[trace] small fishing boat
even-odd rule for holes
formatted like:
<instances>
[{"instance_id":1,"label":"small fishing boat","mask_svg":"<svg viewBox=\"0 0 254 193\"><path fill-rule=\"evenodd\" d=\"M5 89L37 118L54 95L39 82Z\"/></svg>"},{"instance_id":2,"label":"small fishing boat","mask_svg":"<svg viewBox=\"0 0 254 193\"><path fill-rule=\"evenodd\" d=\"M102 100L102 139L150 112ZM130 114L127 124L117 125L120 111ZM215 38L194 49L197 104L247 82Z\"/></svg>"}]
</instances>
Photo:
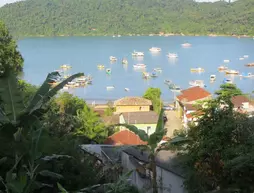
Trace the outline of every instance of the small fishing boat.
<instances>
[{"instance_id":1,"label":"small fishing boat","mask_svg":"<svg viewBox=\"0 0 254 193\"><path fill-rule=\"evenodd\" d=\"M128 88L123 89L128 92L129 92L130 89Z\"/></svg>"},{"instance_id":2,"label":"small fishing boat","mask_svg":"<svg viewBox=\"0 0 254 193\"><path fill-rule=\"evenodd\" d=\"M100 64L96 66L98 67L96 68L100 69L104 69L106 67L104 65Z\"/></svg>"},{"instance_id":3,"label":"small fishing boat","mask_svg":"<svg viewBox=\"0 0 254 193\"><path fill-rule=\"evenodd\" d=\"M182 47L186 48L191 47L191 44L189 43L185 43L181 44L182 46Z\"/></svg>"},{"instance_id":4,"label":"small fishing boat","mask_svg":"<svg viewBox=\"0 0 254 193\"><path fill-rule=\"evenodd\" d=\"M242 56L245 58L246 58L250 57L247 55Z\"/></svg>"},{"instance_id":5,"label":"small fishing boat","mask_svg":"<svg viewBox=\"0 0 254 193\"><path fill-rule=\"evenodd\" d=\"M122 59L122 64L128 64L128 60L125 58Z\"/></svg>"},{"instance_id":6,"label":"small fishing boat","mask_svg":"<svg viewBox=\"0 0 254 193\"><path fill-rule=\"evenodd\" d=\"M170 58L178 58L178 55L175 53L168 53L167 57Z\"/></svg>"},{"instance_id":7,"label":"small fishing boat","mask_svg":"<svg viewBox=\"0 0 254 193\"><path fill-rule=\"evenodd\" d=\"M137 57L143 57L144 56L144 52L140 52L134 51L132 54L132 56Z\"/></svg>"},{"instance_id":8,"label":"small fishing boat","mask_svg":"<svg viewBox=\"0 0 254 193\"><path fill-rule=\"evenodd\" d=\"M224 84L233 84L233 81L230 79L226 79L226 77L223 81Z\"/></svg>"},{"instance_id":9,"label":"small fishing boat","mask_svg":"<svg viewBox=\"0 0 254 193\"><path fill-rule=\"evenodd\" d=\"M65 69L70 69L72 67L70 65L64 64L65 65L61 65L60 68Z\"/></svg>"},{"instance_id":10,"label":"small fishing boat","mask_svg":"<svg viewBox=\"0 0 254 193\"><path fill-rule=\"evenodd\" d=\"M170 80L164 80L164 83L168 85L169 85L173 82Z\"/></svg>"},{"instance_id":11,"label":"small fishing boat","mask_svg":"<svg viewBox=\"0 0 254 193\"><path fill-rule=\"evenodd\" d=\"M117 58L113 56L111 56L109 57L110 61L117 61Z\"/></svg>"},{"instance_id":12,"label":"small fishing boat","mask_svg":"<svg viewBox=\"0 0 254 193\"><path fill-rule=\"evenodd\" d=\"M107 74L111 74L111 69L109 68L107 68L106 71Z\"/></svg>"},{"instance_id":13,"label":"small fishing boat","mask_svg":"<svg viewBox=\"0 0 254 193\"><path fill-rule=\"evenodd\" d=\"M68 85L75 85L77 83L74 81L70 81L72 82L68 82Z\"/></svg>"},{"instance_id":14,"label":"small fishing boat","mask_svg":"<svg viewBox=\"0 0 254 193\"><path fill-rule=\"evenodd\" d=\"M231 74L235 75L239 74L239 71L233 70L226 70L225 73L227 74Z\"/></svg>"},{"instance_id":15,"label":"small fishing boat","mask_svg":"<svg viewBox=\"0 0 254 193\"><path fill-rule=\"evenodd\" d=\"M150 78L150 74L147 72L143 72L142 75L144 79L149 79Z\"/></svg>"},{"instance_id":16,"label":"small fishing boat","mask_svg":"<svg viewBox=\"0 0 254 193\"><path fill-rule=\"evenodd\" d=\"M226 59L222 61L225 63L229 63L231 61L227 59Z\"/></svg>"},{"instance_id":17,"label":"small fishing boat","mask_svg":"<svg viewBox=\"0 0 254 193\"><path fill-rule=\"evenodd\" d=\"M198 86L202 88L205 87L204 81L202 80L193 80L189 82L189 85L192 87Z\"/></svg>"},{"instance_id":18,"label":"small fishing boat","mask_svg":"<svg viewBox=\"0 0 254 193\"><path fill-rule=\"evenodd\" d=\"M68 86L64 86L63 89L64 90L68 90L69 87Z\"/></svg>"},{"instance_id":19,"label":"small fishing boat","mask_svg":"<svg viewBox=\"0 0 254 193\"><path fill-rule=\"evenodd\" d=\"M191 68L190 71L193 72L204 72L205 70L203 68L199 67L197 68Z\"/></svg>"},{"instance_id":20,"label":"small fishing boat","mask_svg":"<svg viewBox=\"0 0 254 193\"><path fill-rule=\"evenodd\" d=\"M240 57L239 60L244 60L245 58L244 57Z\"/></svg>"},{"instance_id":21,"label":"small fishing boat","mask_svg":"<svg viewBox=\"0 0 254 193\"><path fill-rule=\"evenodd\" d=\"M254 67L254 63L248 63L250 64L246 64L245 66L250 67Z\"/></svg>"},{"instance_id":22,"label":"small fishing boat","mask_svg":"<svg viewBox=\"0 0 254 193\"><path fill-rule=\"evenodd\" d=\"M112 86L107 86L106 89L108 90L112 90L116 87Z\"/></svg>"},{"instance_id":23,"label":"small fishing boat","mask_svg":"<svg viewBox=\"0 0 254 193\"><path fill-rule=\"evenodd\" d=\"M152 72L151 75L152 78L154 78L158 77L158 74L156 72Z\"/></svg>"},{"instance_id":24,"label":"small fishing boat","mask_svg":"<svg viewBox=\"0 0 254 193\"><path fill-rule=\"evenodd\" d=\"M118 37L121 37L121 35L118 35Z\"/></svg>"},{"instance_id":25,"label":"small fishing boat","mask_svg":"<svg viewBox=\"0 0 254 193\"><path fill-rule=\"evenodd\" d=\"M219 66L218 69L220 71L224 71L228 69L228 67L224 66Z\"/></svg>"},{"instance_id":26,"label":"small fishing boat","mask_svg":"<svg viewBox=\"0 0 254 193\"><path fill-rule=\"evenodd\" d=\"M251 73L244 73L240 75L241 77L245 78L249 78L254 77L254 75Z\"/></svg>"},{"instance_id":27,"label":"small fishing boat","mask_svg":"<svg viewBox=\"0 0 254 193\"><path fill-rule=\"evenodd\" d=\"M154 68L153 70L156 72L162 72L162 69L160 68Z\"/></svg>"},{"instance_id":28,"label":"small fishing boat","mask_svg":"<svg viewBox=\"0 0 254 193\"><path fill-rule=\"evenodd\" d=\"M146 68L146 65L144 64L136 64L132 66L136 69L142 69Z\"/></svg>"},{"instance_id":29,"label":"small fishing boat","mask_svg":"<svg viewBox=\"0 0 254 193\"><path fill-rule=\"evenodd\" d=\"M160 52L161 52L161 48L155 47L153 47L148 50L151 52L157 52L155 53Z\"/></svg>"},{"instance_id":30,"label":"small fishing boat","mask_svg":"<svg viewBox=\"0 0 254 193\"><path fill-rule=\"evenodd\" d=\"M172 83L172 84L169 85L169 89L173 92L180 92L181 90L182 89L178 86Z\"/></svg>"},{"instance_id":31,"label":"small fishing boat","mask_svg":"<svg viewBox=\"0 0 254 193\"><path fill-rule=\"evenodd\" d=\"M210 75L210 81L212 81L212 82L216 80L216 75Z\"/></svg>"}]
</instances>

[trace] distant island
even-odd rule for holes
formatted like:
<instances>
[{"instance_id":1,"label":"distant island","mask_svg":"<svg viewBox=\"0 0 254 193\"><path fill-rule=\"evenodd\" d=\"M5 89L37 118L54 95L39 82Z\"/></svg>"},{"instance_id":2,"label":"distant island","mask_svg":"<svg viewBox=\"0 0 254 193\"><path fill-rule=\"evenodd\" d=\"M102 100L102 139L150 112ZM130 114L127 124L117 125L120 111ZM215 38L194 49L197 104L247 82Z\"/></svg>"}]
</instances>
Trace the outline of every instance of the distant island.
<instances>
[{"instance_id":1,"label":"distant island","mask_svg":"<svg viewBox=\"0 0 254 193\"><path fill-rule=\"evenodd\" d=\"M207 35L211 34L216 35L239 35L254 36L254 19L253 14L254 0L241 0L231 3L221 1L214 3L200 3L190 0L38 0L27 0L11 4L8 4L0 8L0 19L4 21L12 34L17 37L36 36L81 36L92 35L96 36L111 35L123 35L138 34L142 35L163 34Z\"/></svg>"}]
</instances>

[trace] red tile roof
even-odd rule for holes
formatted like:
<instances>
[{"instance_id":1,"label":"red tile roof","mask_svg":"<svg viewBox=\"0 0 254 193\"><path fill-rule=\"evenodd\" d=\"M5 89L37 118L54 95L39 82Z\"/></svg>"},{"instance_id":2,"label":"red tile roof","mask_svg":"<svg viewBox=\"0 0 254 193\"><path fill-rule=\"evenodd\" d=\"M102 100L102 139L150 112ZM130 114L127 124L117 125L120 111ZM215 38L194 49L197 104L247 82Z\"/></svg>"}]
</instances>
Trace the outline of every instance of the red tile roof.
<instances>
[{"instance_id":1,"label":"red tile roof","mask_svg":"<svg viewBox=\"0 0 254 193\"><path fill-rule=\"evenodd\" d=\"M190 102L206 98L207 97L211 96L211 93L210 93L204 89L197 86L198 87L192 87L188 89L184 90L181 91L181 95L178 95L177 98L179 101L184 102Z\"/></svg>"},{"instance_id":2,"label":"red tile roof","mask_svg":"<svg viewBox=\"0 0 254 193\"><path fill-rule=\"evenodd\" d=\"M142 141L136 134L128 130L122 130L108 137L104 143L104 144L115 145L144 145L148 143L143 141Z\"/></svg>"},{"instance_id":3,"label":"red tile roof","mask_svg":"<svg viewBox=\"0 0 254 193\"><path fill-rule=\"evenodd\" d=\"M236 96L232 97L231 101L233 104L235 108L242 107L242 104L245 102L250 102L250 101L246 96L240 95L238 96Z\"/></svg>"}]
</instances>

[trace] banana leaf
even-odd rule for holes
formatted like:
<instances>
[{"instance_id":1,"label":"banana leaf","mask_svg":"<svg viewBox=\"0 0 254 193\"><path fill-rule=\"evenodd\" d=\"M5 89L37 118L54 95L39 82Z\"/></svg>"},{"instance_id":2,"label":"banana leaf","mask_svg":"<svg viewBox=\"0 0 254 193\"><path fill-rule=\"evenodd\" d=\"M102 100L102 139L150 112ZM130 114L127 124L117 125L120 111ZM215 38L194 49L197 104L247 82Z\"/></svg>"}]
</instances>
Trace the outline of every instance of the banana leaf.
<instances>
[{"instance_id":1,"label":"banana leaf","mask_svg":"<svg viewBox=\"0 0 254 193\"><path fill-rule=\"evenodd\" d=\"M23 103L22 96L17 84L17 79L14 75L10 75L7 77L1 77L0 80L0 96L2 107L0 111L0 120L3 121L7 121L12 123L15 124L18 122L18 117L24 109L25 108Z\"/></svg>"},{"instance_id":2,"label":"banana leaf","mask_svg":"<svg viewBox=\"0 0 254 193\"><path fill-rule=\"evenodd\" d=\"M56 79L60 77L60 74L57 72L52 72L51 74L50 72L46 79L42 85L38 90L34 96L26 110L30 114L37 110L38 109L40 109L42 105L49 101L51 98L69 82L70 82L74 79L84 75L84 73L78 73L71 76L66 79L53 88L52 89L49 83Z\"/></svg>"}]
</instances>

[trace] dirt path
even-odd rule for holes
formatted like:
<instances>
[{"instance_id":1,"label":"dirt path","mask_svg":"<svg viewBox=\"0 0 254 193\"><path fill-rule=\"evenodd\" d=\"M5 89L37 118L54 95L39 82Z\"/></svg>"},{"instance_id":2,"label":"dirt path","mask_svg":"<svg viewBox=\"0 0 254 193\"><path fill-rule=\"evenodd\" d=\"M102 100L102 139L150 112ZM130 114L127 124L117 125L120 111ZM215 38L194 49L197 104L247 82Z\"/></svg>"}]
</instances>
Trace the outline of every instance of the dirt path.
<instances>
[{"instance_id":1,"label":"dirt path","mask_svg":"<svg viewBox=\"0 0 254 193\"><path fill-rule=\"evenodd\" d=\"M165 125L165 128L167 128L167 137L172 137L173 135L174 130L181 129L182 129L182 123L180 119L180 118L177 117L177 112L175 111L165 111L165 113L167 117L168 120Z\"/></svg>"}]
</instances>

